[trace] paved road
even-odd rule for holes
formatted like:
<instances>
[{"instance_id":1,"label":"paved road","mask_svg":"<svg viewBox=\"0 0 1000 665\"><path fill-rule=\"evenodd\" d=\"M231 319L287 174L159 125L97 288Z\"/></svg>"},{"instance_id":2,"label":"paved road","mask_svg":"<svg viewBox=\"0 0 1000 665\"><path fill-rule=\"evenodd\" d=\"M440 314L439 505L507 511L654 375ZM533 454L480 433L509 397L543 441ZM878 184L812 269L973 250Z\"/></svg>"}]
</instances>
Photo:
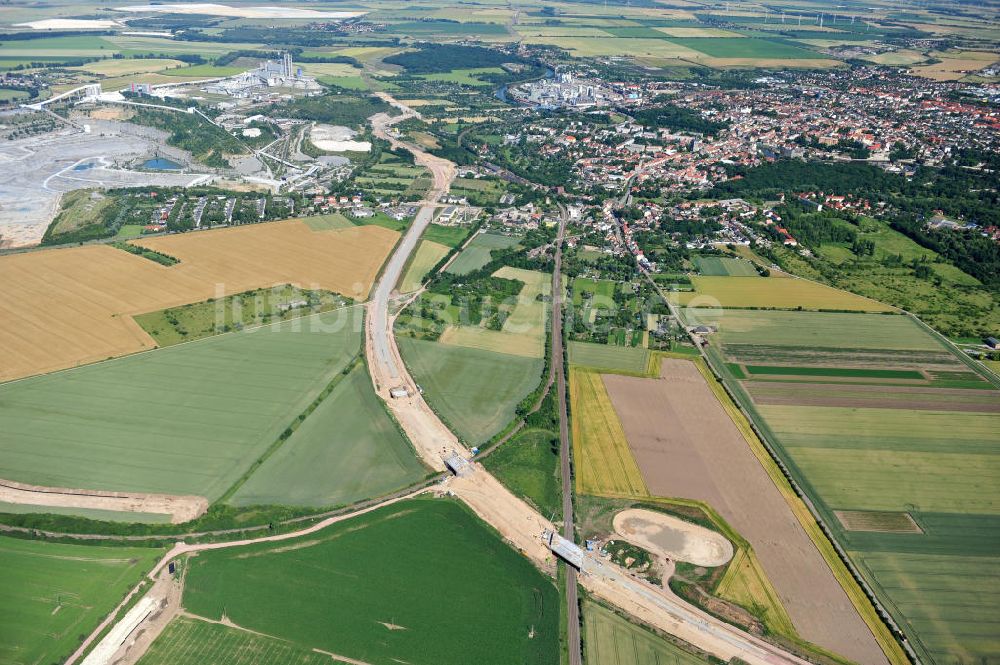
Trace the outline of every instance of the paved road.
<instances>
[{"instance_id":1,"label":"paved road","mask_svg":"<svg viewBox=\"0 0 1000 665\"><path fill-rule=\"evenodd\" d=\"M569 434L568 429L568 413L566 399L566 385L563 358L562 306L563 292L561 277L561 264L563 241L567 219L565 212L560 218L556 242L552 292L552 366L554 373L558 398L560 441L560 461L562 485L563 536L570 541L575 540ZM577 575L577 571L568 564L565 568L567 573L566 586L568 631L567 636L570 665L581 665L581 643Z\"/></svg>"},{"instance_id":2,"label":"paved road","mask_svg":"<svg viewBox=\"0 0 1000 665\"><path fill-rule=\"evenodd\" d=\"M394 148L403 148L414 154L416 163L430 169L434 183L425 198L426 204L422 206L400 243L386 264L372 297L368 314L372 319L372 340L375 359L381 366L380 375L394 381L400 379L402 375L388 337L392 334L389 318L389 303L408 260L433 217L437 201L447 190L454 175L454 163L435 157L412 145L402 141L387 132L392 125L418 115L383 92L382 98L404 112L395 118L381 113L372 118L373 133L378 137L391 143Z\"/></svg>"}]
</instances>

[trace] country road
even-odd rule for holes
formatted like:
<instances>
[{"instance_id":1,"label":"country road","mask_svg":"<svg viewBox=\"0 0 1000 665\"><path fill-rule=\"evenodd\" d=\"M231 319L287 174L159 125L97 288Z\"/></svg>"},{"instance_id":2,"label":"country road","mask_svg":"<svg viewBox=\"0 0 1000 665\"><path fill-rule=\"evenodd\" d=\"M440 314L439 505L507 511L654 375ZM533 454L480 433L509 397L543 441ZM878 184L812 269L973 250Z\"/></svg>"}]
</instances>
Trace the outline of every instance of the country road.
<instances>
[{"instance_id":1,"label":"country road","mask_svg":"<svg viewBox=\"0 0 1000 665\"><path fill-rule=\"evenodd\" d=\"M738 656L750 665L809 665L806 661L695 608L670 592L631 577L627 572L593 554L585 553L580 577L568 566L567 597L569 601L570 655L572 665L580 664L580 624L576 599L577 581L593 594L655 628L678 637L726 661ZM433 214L432 204L422 208L389 260L375 288L366 319L365 350L374 386L426 465L443 470L443 456L454 453L469 459L471 454L425 402L401 358L392 330L390 304L404 266ZM509 543L543 569L552 571L556 559L540 536L556 527L475 462L469 462L469 471L436 486L436 493L449 493L466 503L477 515L498 531ZM574 535L565 377L562 366L561 305L562 291L558 268L553 278L553 367L559 392L561 460L563 478L564 534L573 541ZM285 540L313 533L331 525L428 491L425 487L414 492L370 505L357 511L331 517L299 531L236 541L196 544L176 543L149 574L151 578L178 556L194 552ZM446 192L455 173L454 166L386 133L389 125L416 114L411 110L398 118L377 115L371 119L376 135L413 152L416 162L428 167L434 175L434 188L428 199L433 201ZM128 598L84 641L66 664L72 665L111 623ZM392 387L407 387L407 396L394 398L388 393ZM383 92L382 98L398 108L406 108ZM566 219L560 221L559 240L564 236ZM561 258L561 242L556 245L557 268ZM132 663L142 654L128 654Z\"/></svg>"}]
</instances>

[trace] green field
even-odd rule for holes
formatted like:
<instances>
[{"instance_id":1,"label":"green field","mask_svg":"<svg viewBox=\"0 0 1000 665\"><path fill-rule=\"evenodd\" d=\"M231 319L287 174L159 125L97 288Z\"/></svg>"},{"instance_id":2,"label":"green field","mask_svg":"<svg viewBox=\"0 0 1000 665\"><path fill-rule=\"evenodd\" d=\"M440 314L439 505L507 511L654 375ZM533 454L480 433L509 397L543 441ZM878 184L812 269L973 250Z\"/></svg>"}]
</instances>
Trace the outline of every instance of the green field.
<instances>
[{"instance_id":1,"label":"green field","mask_svg":"<svg viewBox=\"0 0 1000 665\"><path fill-rule=\"evenodd\" d=\"M916 643L918 651L928 655L931 663L973 662L994 662L1000 649L997 638L996 602L1000 597L1000 566L995 555L961 557L920 553L870 552L862 555L863 570L877 581L877 585L907 617L907 633ZM938 612L936 608L946 608L944 613Z\"/></svg>"},{"instance_id":2,"label":"green field","mask_svg":"<svg viewBox=\"0 0 1000 665\"><path fill-rule=\"evenodd\" d=\"M414 378L425 390L424 397L452 428L459 438L471 444L481 444L497 433L514 418L516 405L538 385L544 364L544 359L525 357L414 339L404 336L399 339L400 351Z\"/></svg>"},{"instance_id":3,"label":"green field","mask_svg":"<svg viewBox=\"0 0 1000 665\"><path fill-rule=\"evenodd\" d=\"M358 351L360 343L360 309L353 308L280 323L251 332L234 333L15 382L0 386L0 477L49 486L191 494L217 498L265 451Z\"/></svg>"},{"instance_id":4,"label":"green field","mask_svg":"<svg viewBox=\"0 0 1000 665\"><path fill-rule=\"evenodd\" d=\"M162 553L160 549L89 546L43 542L0 537L0 586L3 590L0 602L0 663L61 663L79 644L79 635L88 634L113 609L152 566Z\"/></svg>"},{"instance_id":5,"label":"green field","mask_svg":"<svg viewBox=\"0 0 1000 665\"><path fill-rule=\"evenodd\" d=\"M303 316L307 314L324 312L342 307L348 302L344 297L328 291L302 289L288 284L266 289L257 289L221 298L169 308L135 316L134 320L152 337L158 346L163 347L213 336L221 333Z\"/></svg>"},{"instance_id":6,"label":"green field","mask_svg":"<svg viewBox=\"0 0 1000 665\"><path fill-rule=\"evenodd\" d=\"M419 289L427 273L439 263L449 253L449 247L444 245L426 240L421 240L414 253L399 286L401 292L406 293Z\"/></svg>"},{"instance_id":7,"label":"green field","mask_svg":"<svg viewBox=\"0 0 1000 665\"><path fill-rule=\"evenodd\" d=\"M483 465L517 495L527 498L546 518L558 514L561 509L560 479L558 461L558 438L552 431L535 429L524 431L505 443L483 460Z\"/></svg>"},{"instance_id":8,"label":"green field","mask_svg":"<svg viewBox=\"0 0 1000 665\"><path fill-rule=\"evenodd\" d=\"M312 231L317 231L334 230L348 228L355 226L352 222L339 212L335 212L327 214L306 217L302 220Z\"/></svg>"},{"instance_id":9,"label":"green field","mask_svg":"<svg viewBox=\"0 0 1000 665\"><path fill-rule=\"evenodd\" d=\"M453 83L464 85L479 87L483 87L493 85L491 82L482 80L477 76L484 74L502 74L503 70L498 67L485 67L481 68L457 69L444 73L425 74L421 76L424 80Z\"/></svg>"},{"instance_id":10,"label":"green field","mask_svg":"<svg viewBox=\"0 0 1000 665\"><path fill-rule=\"evenodd\" d=\"M690 279L696 292L675 292L667 295L673 302L686 306L735 308L794 309L871 312L890 312L896 310L892 306L805 279L776 277L761 279L756 276L695 276Z\"/></svg>"},{"instance_id":11,"label":"green field","mask_svg":"<svg viewBox=\"0 0 1000 665\"><path fill-rule=\"evenodd\" d=\"M140 665L317 665L328 665L332 662L330 656L275 638L183 616L174 618L141 659Z\"/></svg>"},{"instance_id":12,"label":"green field","mask_svg":"<svg viewBox=\"0 0 1000 665\"><path fill-rule=\"evenodd\" d=\"M589 278L578 277L574 279L572 284L573 296L573 305L578 306L583 305L585 293L590 294L590 298L596 299L596 304L608 308L614 306L613 297L615 292L616 284L614 281L606 280L596 280Z\"/></svg>"},{"instance_id":13,"label":"green field","mask_svg":"<svg viewBox=\"0 0 1000 665\"><path fill-rule=\"evenodd\" d=\"M265 504L333 506L387 493L417 481L427 473L407 441L387 414L384 405L375 393L370 379L363 366L357 366L342 380L277 451L265 462L233 496L231 502L237 505Z\"/></svg>"},{"instance_id":14,"label":"green field","mask_svg":"<svg viewBox=\"0 0 1000 665\"><path fill-rule=\"evenodd\" d=\"M694 655L685 651L648 630L634 624L608 609L592 601L585 601L583 605L583 629L585 662L589 665L703 665L712 661Z\"/></svg>"},{"instance_id":15,"label":"green field","mask_svg":"<svg viewBox=\"0 0 1000 665\"><path fill-rule=\"evenodd\" d=\"M569 342L569 364L603 370L613 370L640 373L645 373L650 353L647 349L633 347L615 346L573 341Z\"/></svg>"},{"instance_id":16,"label":"green field","mask_svg":"<svg viewBox=\"0 0 1000 665\"><path fill-rule=\"evenodd\" d=\"M518 239L512 237L489 233L480 233L465 247L447 269L448 273L464 275L479 269L486 265L491 259L491 254L493 250L513 247L517 245Z\"/></svg>"},{"instance_id":17,"label":"green field","mask_svg":"<svg viewBox=\"0 0 1000 665\"><path fill-rule=\"evenodd\" d=\"M969 363L909 317L888 315L726 311L710 353L746 363L747 379L771 376L816 377L816 382L775 388L776 384L731 382L735 394L771 440L832 531L899 622L923 661L940 665L962 662L991 662L1000 657L1000 622L989 609L1000 605L999 562L1000 527L1000 413L993 412L1000 394L974 373ZM848 531L836 516L838 512L909 514L920 529L901 530L871 522L870 528ZM919 387L890 385L874 389L871 383L924 380ZM849 380L856 385L832 387L832 379ZM768 360L792 366L748 364ZM837 405L836 399L848 399L851 406ZM759 402L751 402L747 388Z\"/></svg>"},{"instance_id":18,"label":"green field","mask_svg":"<svg viewBox=\"0 0 1000 665\"><path fill-rule=\"evenodd\" d=\"M435 223L431 223L426 229L421 237L424 240L441 244L451 247L455 247L462 243L468 235L470 230L468 226L445 226Z\"/></svg>"},{"instance_id":19,"label":"green field","mask_svg":"<svg viewBox=\"0 0 1000 665\"><path fill-rule=\"evenodd\" d=\"M15 57L23 57L29 60L35 60L37 56L60 57L87 57L110 58L118 49L112 42L96 35L74 35L72 36L50 37L41 36L37 39L21 40L13 40L0 42L0 56Z\"/></svg>"},{"instance_id":20,"label":"green field","mask_svg":"<svg viewBox=\"0 0 1000 665\"><path fill-rule=\"evenodd\" d=\"M213 619L227 618L241 627L280 638L296 646L330 652L376 665L394 665L400 662L466 665L471 662L547 664L558 661L558 596L554 584L486 527L465 506L447 499L422 498L398 503L296 540L205 552L189 560L183 604L190 613Z\"/></svg>"},{"instance_id":21,"label":"green field","mask_svg":"<svg viewBox=\"0 0 1000 665\"><path fill-rule=\"evenodd\" d=\"M710 37L708 38L670 38L670 42L718 58L769 59L787 59L791 60L806 59L824 59L829 57L791 42L753 38L740 38Z\"/></svg>"},{"instance_id":22,"label":"green field","mask_svg":"<svg viewBox=\"0 0 1000 665\"><path fill-rule=\"evenodd\" d=\"M13 89L0 88L0 102L7 102L17 100L23 100L28 98L29 94L25 91Z\"/></svg>"},{"instance_id":23,"label":"green field","mask_svg":"<svg viewBox=\"0 0 1000 665\"><path fill-rule=\"evenodd\" d=\"M693 260L696 267L702 275L711 276L758 276L757 271L753 264L748 261L728 257L706 256L696 256Z\"/></svg>"},{"instance_id":24,"label":"green field","mask_svg":"<svg viewBox=\"0 0 1000 665\"><path fill-rule=\"evenodd\" d=\"M863 368L809 367L746 365L745 370L752 375L813 376L871 378L906 379L922 380L924 376L916 370L895 370Z\"/></svg>"},{"instance_id":25,"label":"green field","mask_svg":"<svg viewBox=\"0 0 1000 665\"><path fill-rule=\"evenodd\" d=\"M715 321L719 327L718 337L724 344L737 344L864 349L878 349L932 351L941 350L941 343L929 335L909 317L895 315L851 314L816 312L751 311L727 310L716 319L706 318Z\"/></svg>"}]
</instances>

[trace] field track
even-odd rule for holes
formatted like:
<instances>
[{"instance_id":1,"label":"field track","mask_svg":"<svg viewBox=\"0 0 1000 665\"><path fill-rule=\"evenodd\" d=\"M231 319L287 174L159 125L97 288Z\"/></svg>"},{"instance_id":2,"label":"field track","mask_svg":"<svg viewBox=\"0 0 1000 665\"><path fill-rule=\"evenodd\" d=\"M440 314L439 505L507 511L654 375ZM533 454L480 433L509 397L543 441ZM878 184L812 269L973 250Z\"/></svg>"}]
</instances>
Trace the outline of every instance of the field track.
<instances>
[{"instance_id":1,"label":"field track","mask_svg":"<svg viewBox=\"0 0 1000 665\"><path fill-rule=\"evenodd\" d=\"M291 221L160 237L141 241L143 245L181 259L179 264L168 267L108 246L98 245L23 253L0 258L0 284L11 285L0 304L0 346L5 352L0 359L0 382L76 366L154 348L154 341L131 319L133 315L288 282L306 288L323 288L358 299L365 298L384 259L398 238L398 233L374 225L314 233L303 222Z\"/></svg>"}]
</instances>

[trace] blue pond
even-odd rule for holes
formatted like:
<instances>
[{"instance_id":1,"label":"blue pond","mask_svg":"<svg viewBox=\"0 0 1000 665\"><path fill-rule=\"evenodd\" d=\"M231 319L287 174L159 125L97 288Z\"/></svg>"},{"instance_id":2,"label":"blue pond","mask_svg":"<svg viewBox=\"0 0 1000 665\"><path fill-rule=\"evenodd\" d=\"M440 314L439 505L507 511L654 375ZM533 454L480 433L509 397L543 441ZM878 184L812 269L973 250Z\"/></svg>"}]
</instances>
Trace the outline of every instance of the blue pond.
<instances>
[{"instance_id":1,"label":"blue pond","mask_svg":"<svg viewBox=\"0 0 1000 665\"><path fill-rule=\"evenodd\" d=\"M147 169L158 170L181 170L182 165L166 158L156 158L154 159L150 159L143 163L143 167Z\"/></svg>"}]
</instances>

